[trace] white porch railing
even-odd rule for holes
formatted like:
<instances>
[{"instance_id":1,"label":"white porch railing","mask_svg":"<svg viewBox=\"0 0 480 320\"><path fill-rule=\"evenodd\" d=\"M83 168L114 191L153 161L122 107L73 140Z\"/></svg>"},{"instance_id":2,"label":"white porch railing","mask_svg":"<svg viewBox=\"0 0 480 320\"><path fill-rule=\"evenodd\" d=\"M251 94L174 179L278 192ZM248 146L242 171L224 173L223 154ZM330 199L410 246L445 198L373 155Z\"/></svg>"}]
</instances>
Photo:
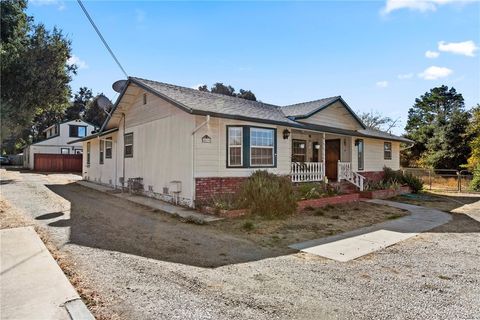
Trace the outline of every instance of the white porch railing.
<instances>
[{"instance_id":1,"label":"white porch railing","mask_svg":"<svg viewBox=\"0 0 480 320\"><path fill-rule=\"evenodd\" d=\"M324 170L323 163L319 162L291 162L291 176L292 182L309 182L322 181L324 177Z\"/></svg>"},{"instance_id":2,"label":"white porch railing","mask_svg":"<svg viewBox=\"0 0 480 320\"><path fill-rule=\"evenodd\" d=\"M350 162L344 162L338 161L338 181L341 181L343 179L348 181L356 186L363 192L364 188L365 177L353 171L352 172L352 167Z\"/></svg>"}]
</instances>

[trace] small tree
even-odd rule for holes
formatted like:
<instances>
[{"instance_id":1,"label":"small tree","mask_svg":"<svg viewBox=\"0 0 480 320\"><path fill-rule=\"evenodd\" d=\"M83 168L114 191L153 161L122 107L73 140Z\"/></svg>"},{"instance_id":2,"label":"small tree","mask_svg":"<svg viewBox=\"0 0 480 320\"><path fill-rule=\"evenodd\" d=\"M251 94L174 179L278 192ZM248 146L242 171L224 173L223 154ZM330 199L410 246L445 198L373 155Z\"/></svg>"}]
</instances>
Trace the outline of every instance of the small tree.
<instances>
[{"instance_id":1,"label":"small tree","mask_svg":"<svg viewBox=\"0 0 480 320\"><path fill-rule=\"evenodd\" d=\"M389 131L396 126L399 119L393 119L387 116L383 115L377 111L372 111L368 112L359 112L360 118L367 128L385 131Z\"/></svg>"}]
</instances>

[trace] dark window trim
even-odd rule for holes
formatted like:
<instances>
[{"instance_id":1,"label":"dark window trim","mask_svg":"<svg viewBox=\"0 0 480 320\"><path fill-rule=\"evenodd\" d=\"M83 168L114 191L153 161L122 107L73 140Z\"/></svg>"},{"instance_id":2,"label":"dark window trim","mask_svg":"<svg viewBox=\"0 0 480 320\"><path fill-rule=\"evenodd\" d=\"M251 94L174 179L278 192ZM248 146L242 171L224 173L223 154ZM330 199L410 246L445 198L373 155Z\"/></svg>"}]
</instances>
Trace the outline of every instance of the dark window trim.
<instances>
[{"instance_id":1,"label":"dark window trim","mask_svg":"<svg viewBox=\"0 0 480 320\"><path fill-rule=\"evenodd\" d=\"M91 142L87 142L87 159L86 157L87 161L87 166L91 165L90 164L91 158L90 160L91 154Z\"/></svg>"},{"instance_id":2,"label":"dark window trim","mask_svg":"<svg viewBox=\"0 0 480 320\"><path fill-rule=\"evenodd\" d=\"M60 152L62 154L70 154L70 148L59 148L61 149ZM68 153L64 153L61 151L66 150L68 151Z\"/></svg>"},{"instance_id":3,"label":"dark window trim","mask_svg":"<svg viewBox=\"0 0 480 320\"><path fill-rule=\"evenodd\" d=\"M78 138L83 138L87 136L88 134L87 130L87 126L83 125L74 125L70 124L69 127L69 137ZM79 136L78 133L78 127L83 127L85 130L85 135L83 136ZM71 128L73 127L77 127L77 135L72 135Z\"/></svg>"},{"instance_id":4,"label":"dark window trim","mask_svg":"<svg viewBox=\"0 0 480 320\"><path fill-rule=\"evenodd\" d=\"M265 127L261 126L243 125L226 125L226 145L226 168L233 169L240 169L251 168L255 169L270 168L277 168L277 128ZM250 165L250 128L266 129L273 130L274 137L273 160L273 165ZM243 128L242 135L243 133L243 142L242 146L243 154L243 162L242 166L229 166L228 141L228 135L230 127L239 127Z\"/></svg>"},{"instance_id":5,"label":"dark window trim","mask_svg":"<svg viewBox=\"0 0 480 320\"><path fill-rule=\"evenodd\" d=\"M383 153L384 151L384 160L392 160L393 155L392 144L391 142L384 142ZM390 151L390 156L388 157L386 152L385 147L388 143L390 146L390 148L389 153Z\"/></svg>"},{"instance_id":6,"label":"dark window trim","mask_svg":"<svg viewBox=\"0 0 480 320\"><path fill-rule=\"evenodd\" d=\"M307 140L299 139L292 139L292 147L291 154L292 152L291 157L293 162L294 153L293 152L293 146L294 142L301 142L305 144L305 161L303 162L307 162Z\"/></svg>"},{"instance_id":7,"label":"dark window trim","mask_svg":"<svg viewBox=\"0 0 480 320\"><path fill-rule=\"evenodd\" d=\"M106 140L111 140L109 141L105 141L105 159L110 159L112 158L113 150L113 142L112 137L107 137ZM110 148L107 148L107 142L110 142ZM110 149L110 155L108 155L107 150L108 149Z\"/></svg>"},{"instance_id":8,"label":"dark window trim","mask_svg":"<svg viewBox=\"0 0 480 320\"><path fill-rule=\"evenodd\" d=\"M124 134L124 157L127 158L133 158L134 150L134 137L133 132L129 132ZM132 137L132 145L131 143L132 149L132 153L127 155L126 152L126 147L125 140L126 136L128 136L131 135Z\"/></svg>"},{"instance_id":9,"label":"dark window trim","mask_svg":"<svg viewBox=\"0 0 480 320\"><path fill-rule=\"evenodd\" d=\"M245 131L242 125L228 125L226 129L227 131L226 138L227 138L226 142L227 154L226 162L227 160L227 168L244 168L245 161L244 142L244 137ZM242 154L241 155L241 164L239 165L230 165L229 143L229 132L230 128L240 128L242 131L242 135L241 150Z\"/></svg>"},{"instance_id":10,"label":"dark window trim","mask_svg":"<svg viewBox=\"0 0 480 320\"><path fill-rule=\"evenodd\" d=\"M102 139L100 139L99 142L99 164L104 164L105 146L105 141Z\"/></svg>"},{"instance_id":11,"label":"dark window trim","mask_svg":"<svg viewBox=\"0 0 480 320\"><path fill-rule=\"evenodd\" d=\"M365 166L365 160L364 162L365 154L365 144L364 139L358 139L359 142L357 146L357 170L359 171L363 171ZM362 165L360 168L360 156L359 149L360 141L362 144L362 159L361 163Z\"/></svg>"}]
</instances>

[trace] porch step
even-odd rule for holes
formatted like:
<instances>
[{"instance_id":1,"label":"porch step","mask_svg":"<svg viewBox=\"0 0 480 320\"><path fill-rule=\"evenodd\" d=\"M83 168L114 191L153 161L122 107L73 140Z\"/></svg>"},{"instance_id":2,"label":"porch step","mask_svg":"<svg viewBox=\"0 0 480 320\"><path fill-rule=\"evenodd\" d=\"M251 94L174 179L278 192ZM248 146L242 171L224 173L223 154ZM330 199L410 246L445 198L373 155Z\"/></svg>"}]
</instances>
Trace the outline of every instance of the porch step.
<instances>
[{"instance_id":1,"label":"porch step","mask_svg":"<svg viewBox=\"0 0 480 320\"><path fill-rule=\"evenodd\" d=\"M347 181L342 181L340 182L329 182L330 185L337 189L342 193L347 194L355 193L359 192L359 191L358 187Z\"/></svg>"}]
</instances>

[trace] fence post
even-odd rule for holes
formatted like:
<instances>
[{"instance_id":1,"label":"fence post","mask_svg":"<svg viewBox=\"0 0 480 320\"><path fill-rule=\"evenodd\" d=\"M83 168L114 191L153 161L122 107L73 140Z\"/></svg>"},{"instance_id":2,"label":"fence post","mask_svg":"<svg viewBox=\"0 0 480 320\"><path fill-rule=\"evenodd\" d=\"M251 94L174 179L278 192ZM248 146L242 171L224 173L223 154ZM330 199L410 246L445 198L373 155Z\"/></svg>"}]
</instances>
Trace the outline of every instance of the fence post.
<instances>
[{"instance_id":1,"label":"fence post","mask_svg":"<svg viewBox=\"0 0 480 320\"><path fill-rule=\"evenodd\" d=\"M457 177L457 191L460 192L461 192L461 182L460 178L461 179L459 171L456 171Z\"/></svg>"},{"instance_id":2,"label":"fence post","mask_svg":"<svg viewBox=\"0 0 480 320\"><path fill-rule=\"evenodd\" d=\"M429 187L431 191L432 189L432 183L431 170L433 170L429 168L428 172L429 174Z\"/></svg>"}]
</instances>

